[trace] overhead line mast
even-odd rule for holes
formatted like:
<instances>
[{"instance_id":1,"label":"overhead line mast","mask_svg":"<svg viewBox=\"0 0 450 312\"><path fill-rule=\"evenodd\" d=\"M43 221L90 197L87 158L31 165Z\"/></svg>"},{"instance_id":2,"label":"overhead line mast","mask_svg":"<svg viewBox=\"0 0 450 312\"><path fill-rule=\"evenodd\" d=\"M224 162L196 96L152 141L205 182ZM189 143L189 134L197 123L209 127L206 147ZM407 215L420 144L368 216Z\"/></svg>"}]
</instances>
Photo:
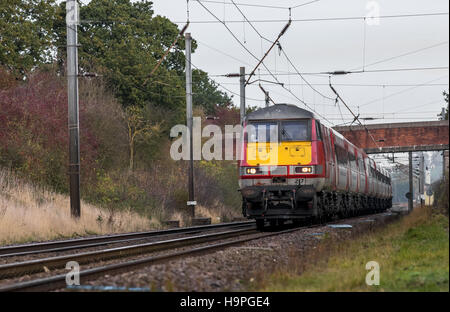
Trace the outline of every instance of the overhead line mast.
<instances>
[{"instance_id":1,"label":"overhead line mast","mask_svg":"<svg viewBox=\"0 0 450 312\"><path fill-rule=\"evenodd\" d=\"M77 26L79 22L79 8L76 0L67 0L66 5L67 42L67 68L68 90L68 117L69 139L69 169L70 191L70 200L71 216L77 219L81 217L80 190L80 151L79 128L79 105L78 82L78 45Z\"/></svg>"}]
</instances>

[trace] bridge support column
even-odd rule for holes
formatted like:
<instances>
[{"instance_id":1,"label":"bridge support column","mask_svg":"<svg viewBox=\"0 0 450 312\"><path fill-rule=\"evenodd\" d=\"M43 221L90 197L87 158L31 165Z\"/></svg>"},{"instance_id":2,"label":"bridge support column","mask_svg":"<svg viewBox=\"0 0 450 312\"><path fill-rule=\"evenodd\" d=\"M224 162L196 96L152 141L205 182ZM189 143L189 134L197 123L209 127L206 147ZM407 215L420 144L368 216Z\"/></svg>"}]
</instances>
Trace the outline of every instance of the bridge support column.
<instances>
[{"instance_id":1,"label":"bridge support column","mask_svg":"<svg viewBox=\"0 0 450 312\"><path fill-rule=\"evenodd\" d=\"M413 183L413 153L411 152L409 152L409 192L410 196L408 200L408 209L410 213L413 209L414 192Z\"/></svg>"}]
</instances>

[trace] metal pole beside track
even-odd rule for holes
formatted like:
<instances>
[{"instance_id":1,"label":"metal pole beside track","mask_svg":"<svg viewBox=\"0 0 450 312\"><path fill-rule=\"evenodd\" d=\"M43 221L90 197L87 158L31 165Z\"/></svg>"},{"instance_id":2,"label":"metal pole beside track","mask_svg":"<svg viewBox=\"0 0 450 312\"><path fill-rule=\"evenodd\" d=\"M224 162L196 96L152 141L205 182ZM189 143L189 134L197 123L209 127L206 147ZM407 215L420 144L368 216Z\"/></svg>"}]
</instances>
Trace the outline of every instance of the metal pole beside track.
<instances>
[{"instance_id":1,"label":"metal pole beside track","mask_svg":"<svg viewBox=\"0 0 450 312\"><path fill-rule=\"evenodd\" d=\"M77 0L68 0L66 4L67 41L67 68L68 90L68 118L69 140L69 166L70 188L70 204L72 217L77 218L81 217L80 196L80 154L79 131L79 107L78 84L78 50L77 25L79 21L78 12L79 12Z\"/></svg>"},{"instance_id":2,"label":"metal pole beside track","mask_svg":"<svg viewBox=\"0 0 450 312\"><path fill-rule=\"evenodd\" d=\"M191 218L195 218L195 206L196 206L194 190L194 169L193 136L193 118L192 85L192 75L191 52L192 39L190 33L185 33L186 45L186 93L187 115L187 125L189 132L189 168L188 179L189 199L187 205L190 211Z\"/></svg>"},{"instance_id":3,"label":"metal pole beside track","mask_svg":"<svg viewBox=\"0 0 450 312\"><path fill-rule=\"evenodd\" d=\"M420 167L420 202L422 208L423 206L423 200L425 192L425 161L424 152L422 152L421 155L420 162L421 160Z\"/></svg>"},{"instance_id":4,"label":"metal pole beside track","mask_svg":"<svg viewBox=\"0 0 450 312\"><path fill-rule=\"evenodd\" d=\"M245 118L246 110L246 71L245 67L240 67L240 119L241 125L242 125Z\"/></svg>"},{"instance_id":5,"label":"metal pole beside track","mask_svg":"<svg viewBox=\"0 0 450 312\"><path fill-rule=\"evenodd\" d=\"M413 209L414 190L413 187L413 153L411 152L409 152L409 192L410 196L408 200L408 209L410 213Z\"/></svg>"}]
</instances>

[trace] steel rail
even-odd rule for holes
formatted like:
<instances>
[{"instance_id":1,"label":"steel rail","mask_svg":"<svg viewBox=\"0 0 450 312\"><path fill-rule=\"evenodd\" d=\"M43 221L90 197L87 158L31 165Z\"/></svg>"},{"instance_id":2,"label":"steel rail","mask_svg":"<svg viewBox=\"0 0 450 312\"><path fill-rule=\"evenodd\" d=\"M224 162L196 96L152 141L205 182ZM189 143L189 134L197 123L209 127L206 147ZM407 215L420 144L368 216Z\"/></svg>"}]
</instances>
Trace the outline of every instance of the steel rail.
<instances>
[{"instance_id":1,"label":"steel rail","mask_svg":"<svg viewBox=\"0 0 450 312\"><path fill-rule=\"evenodd\" d=\"M172 253L158 256L154 256L136 260L94 268L83 271L80 272L80 279L85 280L103 276L106 274L116 274L122 272L127 272L131 269L135 269L146 266L161 263L188 256L192 256L202 254L236 245L242 244L253 240L271 237L289 233L305 229L318 227L324 225L316 225L312 226L291 229L274 233L269 233L258 235L254 237L248 237L227 242L214 244L207 246L194 248L187 250ZM13 284L0 287L0 292L36 291L49 291L66 287L66 274L62 274L57 276Z\"/></svg>"},{"instance_id":2,"label":"steel rail","mask_svg":"<svg viewBox=\"0 0 450 312\"><path fill-rule=\"evenodd\" d=\"M38 273L53 269L64 268L69 261L75 261L82 264L133 256L148 253L183 247L225 239L247 234L257 233L255 226L252 224L247 228L217 233L207 234L184 238L180 238L142 244L113 248L102 250L47 258L0 265L0 277L2 279L22 276L27 274Z\"/></svg>"},{"instance_id":3,"label":"steel rail","mask_svg":"<svg viewBox=\"0 0 450 312\"><path fill-rule=\"evenodd\" d=\"M19 256L48 252L53 252L92 247L110 244L149 238L167 235L178 234L190 234L210 230L232 227L239 227L254 224L254 221L244 221L242 222L236 222L202 226L190 227L157 231L140 232L102 236L66 240L49 242L37 243L0 247L0 258L4 257Z\"/></svg>"},{"instance_id":4,"label":"steel rail","mask_svg":"<svg viewBox=\"0 0 450 312\"><path fill-rule=\"evenodd\" d=\"M217 250L259 239L277 236L294 232L301 230L315 228L338 223L346 219L341 220L306 226L298 227L279 232L262 234L254 230L255 234L260 234L253 237L247 237L227 242L213 244L201 247L195 247L190 249L157 256L153 256L141 259L128 261L121 263L107 265L86 270L80 272L80 277L87 281L96 277L101 277L107 274L115 274L123 272L129 272L130 270L165 262L188 256L192 256L200 254L205 254ZM45 291L49 291L57 289L61 289L66 287L66 274L60 274L60 275L6 285L0 287L0 292ZM361 216L346 218L350 220L366 216L372 216L377 214L360 215ZM389 214L398 217L400 214L390 212ZM187 239L178 239L179 242Z\"/></svg>"}]
</instances>

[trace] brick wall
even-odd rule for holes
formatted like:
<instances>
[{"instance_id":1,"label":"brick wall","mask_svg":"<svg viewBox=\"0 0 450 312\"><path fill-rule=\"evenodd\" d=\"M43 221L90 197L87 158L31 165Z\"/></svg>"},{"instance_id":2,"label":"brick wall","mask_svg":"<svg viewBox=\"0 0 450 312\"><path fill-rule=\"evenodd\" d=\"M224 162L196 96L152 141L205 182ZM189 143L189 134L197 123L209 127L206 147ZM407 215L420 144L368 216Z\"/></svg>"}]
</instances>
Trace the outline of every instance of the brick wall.
<instances>
[{"instance_id":1,"label":"brick wall","mask_svg":"<svg viewBox=\"0 0 450 312\"><path fill-rule=\"evenodd\" d=\"M381 147L390 147L394 146L399 147L416 146L449 144L449 129L448 122L430 122L428 123L408 123L396 124L374 125L367 126L371 134L377 142L378 146L374 142L368 132L362 127L340 127L334 128L350 141L357 146L365 149Z\"/></svg>"}]
</instances>

